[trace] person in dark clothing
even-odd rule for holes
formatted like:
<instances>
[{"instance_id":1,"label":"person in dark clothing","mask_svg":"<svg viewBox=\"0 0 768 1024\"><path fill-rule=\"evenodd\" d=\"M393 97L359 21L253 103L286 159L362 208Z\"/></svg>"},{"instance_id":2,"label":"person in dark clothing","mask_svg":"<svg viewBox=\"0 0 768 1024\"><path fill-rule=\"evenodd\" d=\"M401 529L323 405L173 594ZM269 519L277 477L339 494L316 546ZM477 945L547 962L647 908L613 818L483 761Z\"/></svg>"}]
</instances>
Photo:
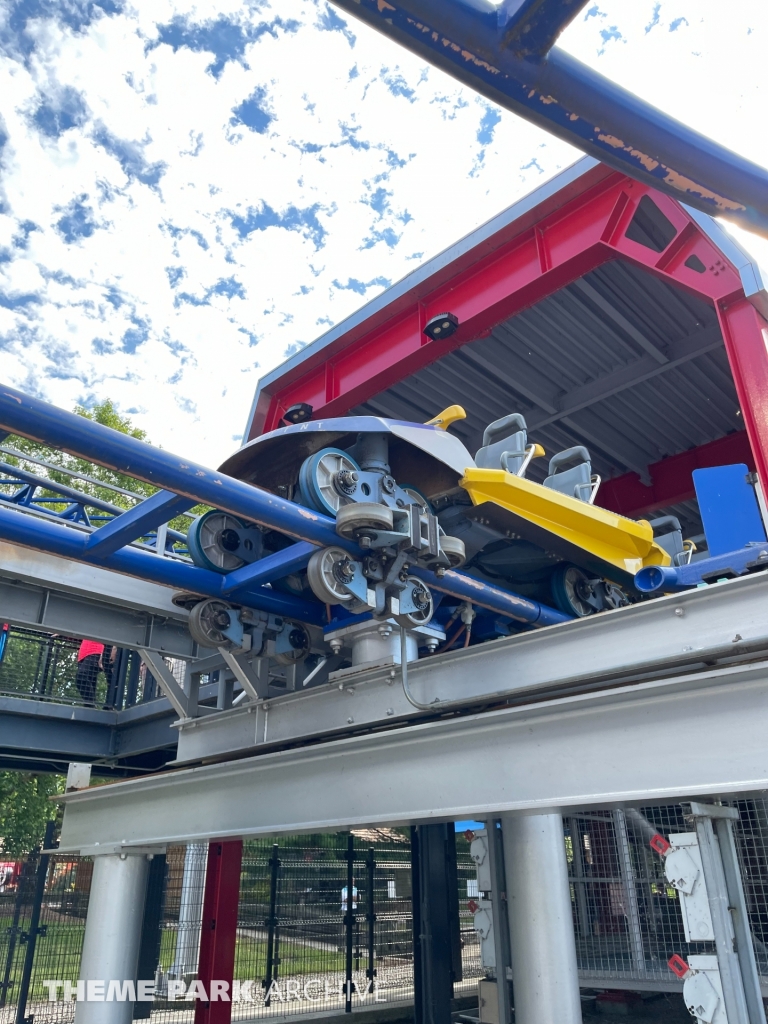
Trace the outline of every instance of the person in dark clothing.
<instances>
[{"instance_id":1,"label":"person in dark clothing","mask_svg":"<svg viewBox=\"0 0 768 1024\"><path fill-rule=\"evenodd\" d=\"M78 663L75 684L85 706L95 707L95 694L99 670L103 667L102 662L104 650L104 645L93 641L83 640L78 653Z\"/></svg>"}]
</instances>

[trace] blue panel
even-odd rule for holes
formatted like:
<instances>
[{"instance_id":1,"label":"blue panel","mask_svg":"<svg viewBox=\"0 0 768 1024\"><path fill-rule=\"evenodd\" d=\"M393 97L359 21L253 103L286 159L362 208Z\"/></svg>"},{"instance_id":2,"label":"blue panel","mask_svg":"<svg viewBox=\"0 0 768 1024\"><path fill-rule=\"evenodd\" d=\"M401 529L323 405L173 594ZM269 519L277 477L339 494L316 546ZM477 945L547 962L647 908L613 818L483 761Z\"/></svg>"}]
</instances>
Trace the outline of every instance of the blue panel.
<instances>
[{"instance_id":1,"label":"blue panel","mask_svg":"<svg viewBox=\"0 0 768 1024\"><path fill-rule=\"evenodd\" d=\"M710 555L714 556L734 551L751 542L765 542L766 536L753 486L748 481L749 470L745 463L695 470L692 475Z\"/></svg>"},{"instance_id":2,"label":"blue panel","mask_svg":"<svg viewBox=\"0 0 768 1024\"><path fill-rule=\"evenodd\" d=\"M486 827L484 822L470 820L458 821L454 823L456 833L462 833L468 830L475 831L482 829Z\"/></svg>"}]
</instances>

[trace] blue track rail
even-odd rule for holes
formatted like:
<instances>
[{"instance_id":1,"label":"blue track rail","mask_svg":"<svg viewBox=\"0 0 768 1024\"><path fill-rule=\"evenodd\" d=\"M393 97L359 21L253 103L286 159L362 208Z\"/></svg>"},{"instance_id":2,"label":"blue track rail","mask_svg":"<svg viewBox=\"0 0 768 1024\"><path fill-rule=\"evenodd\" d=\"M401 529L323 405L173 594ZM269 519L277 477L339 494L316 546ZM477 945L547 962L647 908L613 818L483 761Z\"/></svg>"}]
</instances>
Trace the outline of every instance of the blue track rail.
<instances>
[{"instance_id":1,"label":"blue track rail","mask_svg":"<svg viewBox=\"0 0 768 1024\"><path fill-rule=\"evenodd\" d=\"M0 509L0 538L40 550L89 563L201 595L213 596L310 623L323 624L326 615L324 605L279 592L265 585L303 567L316 546L342 546L357 556L361 550L337 535L334 519L218 472L6 387L0 387L0 429L38 441L158 487L158 492L90 534L86 534L63 521L44 520L7 507ZM206 504L291 537L298 543L266 558L224 575L186 563L129 547L132 542L195 504ZM539 603L489 585L459 572L449 571L441 578L430 572L418 573L433 589L484 607L503 617L538 627L567 621L569 616Z\"/></svg>"},{"instance_id":2,"label":"blue track rail","mask_svg":"<svg viewBox=\"0 0 768 1024\"><path fill-rule=\"evenodd\" d=\"M488 98L613 167L710 215L719 215L768 236L768 172L691 129L602 76L553 45L558 35L586 4L586 0L508 0L498 6L487 0L332 0L336 4Z\"/></svg>"}]
</instances>

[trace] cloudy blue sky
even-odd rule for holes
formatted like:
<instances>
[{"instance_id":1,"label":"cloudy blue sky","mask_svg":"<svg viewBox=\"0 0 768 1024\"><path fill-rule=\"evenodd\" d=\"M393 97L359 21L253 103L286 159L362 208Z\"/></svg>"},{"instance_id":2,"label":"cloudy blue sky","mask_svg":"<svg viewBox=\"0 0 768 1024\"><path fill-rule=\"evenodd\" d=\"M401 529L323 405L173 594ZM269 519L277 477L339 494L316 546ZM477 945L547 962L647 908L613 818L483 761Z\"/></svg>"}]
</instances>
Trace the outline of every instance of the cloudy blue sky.
<instances>
[{"instance_id":1,"label":"cloudy blue sky","mask_svg":"<svg viewBox=\"0 0 768 1024\"><path fill-rule=\"evenodd\" d=\"M489 103L321 0L0 0L0 379L68 408L109 396L166 448L214 464L237 446L258 377L398 278L579 157L578 152ZM725 18L722 0L601 0L586 8L560 41L574 55L672 114L763 165L768 165L766 121L768 29L765 0L731 0ZM747 247L765 254L766 244L746 240Z\"/></svg>"}]
</instances>

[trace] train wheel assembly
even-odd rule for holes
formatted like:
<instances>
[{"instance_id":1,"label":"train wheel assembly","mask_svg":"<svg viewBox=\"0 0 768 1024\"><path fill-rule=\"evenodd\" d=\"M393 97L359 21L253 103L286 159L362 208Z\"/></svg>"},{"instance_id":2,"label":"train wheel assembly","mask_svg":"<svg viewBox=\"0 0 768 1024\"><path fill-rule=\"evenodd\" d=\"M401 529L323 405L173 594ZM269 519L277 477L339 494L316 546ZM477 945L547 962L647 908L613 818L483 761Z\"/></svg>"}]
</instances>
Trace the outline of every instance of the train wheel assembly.
<instances>
[{"instance_id":1,"label":"train wheel assembly","mask_svg":"<svg viewBox=\"0 0 768 1024\"><path fill-rule=\"evenodd\" d=\"M228 629L232 623L234 612L230 605L223 601L212 598L200 602L190 611L189 624L189 630L193 640L201 646L208 648L228 647L232 644L222 631Z\"/></svg>"},{"instance_id":2,"label":"train wheel assembly","mask_svg":"<svg viewBox=\"0 0 768 1024\"><path fill-rule=\"evenodd\" d=\"M551 587L553 600L557 608L566 614L578 617L582 617L592 614L598 610L596 606L593 581L583 570L573 564L560 564L554 569L551 579Z\"/></svg>"},{"instance_id":3,"label":"train wheel assembly","mask_svg":"<svg viewBox=\"0 0 768 1024\"><path fill-rule=\"evenodd\" d=\"M346 551L340 548L329 547L317 551L312 555L307 567L307 574L312 591L321 602L332 605L339 604L345 605L353 600L353 596L345 585L345 575L351 580L355 571L345 568L350 565L350 558Z\"/></svg>"},{"instance_id":4,"label":"train wheel assembly","mask_svg":"<svg viewBox=\"0 0 768 1024\"><path fill-rule=\"evenodd\" d=\"M408 576L406 580L406 589L410 589L413 602L416 607L414 611L396 615L396 620L401 626L410 627L428 625L434 613L434 600L430 591L417 576Z\"/></svg>"},{"instance_id":5,"label":"train wheel assembly","mask_svg":"<svg viewBox=\"0 0 768 1024\"><path fill-rule=\"evenodd\" d=\"M374 502L359 502L341 507L338 512L336 519L336 532L346 539L356 539L361 533L383 531L393 531L393 511L388 506Z\"/></svg>"},{"instance_id":6,"label":"train wheel assembly","mask_svg":"<svg viewBox=\"0 0 768 1024\"><path fill-rule=\"evenodd\" d=\"M211 571L225 573L241 567L247 563L237 553L241 542L239 532L245 528L241 521L228 513L212 510L193 522L189 529L187 537L190 554L196 565Z\"/></svg>"},{"instance_id":7,"label":"train wheel assembly","mask_svg":"<svg viewBox=\"0 0 768 1024\"><path fill-rule=\"evenodd\" d=\"M330 516L335 516L344 503L346 494L351 494L356 488L360 467L346 452L332 448L326 448L316 453L305 460L299 472L299 490L304 502L314 510Z\"/></svg>"}]
</instances>

